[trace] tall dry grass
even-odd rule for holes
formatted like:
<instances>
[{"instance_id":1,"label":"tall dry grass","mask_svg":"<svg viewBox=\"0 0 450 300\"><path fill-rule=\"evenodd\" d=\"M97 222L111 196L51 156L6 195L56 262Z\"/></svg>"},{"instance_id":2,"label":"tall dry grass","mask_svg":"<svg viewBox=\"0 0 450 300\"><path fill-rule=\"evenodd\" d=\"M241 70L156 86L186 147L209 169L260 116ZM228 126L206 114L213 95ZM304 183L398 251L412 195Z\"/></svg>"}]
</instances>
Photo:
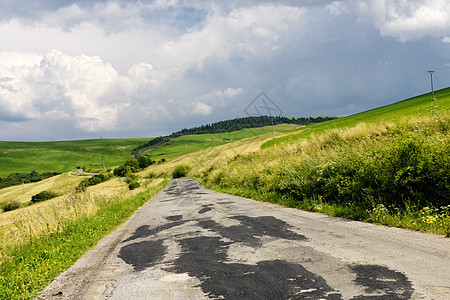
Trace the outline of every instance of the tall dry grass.
<instances>
[{"instance_id":1,"label":"tall dry grass","mask_svg":"<svg viewBox=\"0 0 450 300\"><path fill-rule=\"evenodd\" d=\"M10 227L8 232L4 232L1 238L0 251L13 245L18 245L46 235L61 232L68 223L75 220L94 215L98 210L107 205L122 201L122 196L109 196L99 193L83 192L85 193L71 193L58 201L52 201L51 203L30 209L24 209L17 212L13 218L13 226Z\"/></svg>"}]
</instances>

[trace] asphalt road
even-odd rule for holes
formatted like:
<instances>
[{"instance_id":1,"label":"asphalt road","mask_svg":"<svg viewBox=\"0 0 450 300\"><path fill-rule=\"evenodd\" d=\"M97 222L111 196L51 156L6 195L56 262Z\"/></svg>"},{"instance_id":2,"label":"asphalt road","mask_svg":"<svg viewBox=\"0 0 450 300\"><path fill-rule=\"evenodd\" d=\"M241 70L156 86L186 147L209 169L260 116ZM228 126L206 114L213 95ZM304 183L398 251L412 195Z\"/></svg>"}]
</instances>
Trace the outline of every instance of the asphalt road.
<instances>
[{"instance_id":1,"label":"asphalt road","mask_svg":"<svg viewBox=\"0 0 450 300\"><path fill-rule=\"evenodd\" d=\"M173 180L171 184L145 205L122 227L103 239L96 248L85 255L71 268L49 285L38 299L297 299L450 299L450 239L437 236L334 218L218 193L206 189L192 179Z\"/></svg>"}]
</instances>

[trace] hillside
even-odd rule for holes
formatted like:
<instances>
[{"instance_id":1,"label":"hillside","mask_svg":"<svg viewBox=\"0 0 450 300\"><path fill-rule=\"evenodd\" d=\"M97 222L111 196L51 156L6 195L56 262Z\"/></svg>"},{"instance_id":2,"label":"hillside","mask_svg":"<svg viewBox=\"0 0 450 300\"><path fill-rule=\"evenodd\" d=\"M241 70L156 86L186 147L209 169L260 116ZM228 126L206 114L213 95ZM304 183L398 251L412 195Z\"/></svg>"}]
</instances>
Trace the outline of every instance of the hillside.
<instances>
[{"instance_id":1,"label":"hillside","mask_svg":"<svg viewBox=\"0 0 450 300\"><path fill-rule=\"evenodd\" d=\"M142 155L148 155L155 160L174 158L183 155L192 153L206 148L215 147L248 138L266 134L272 133L272 126L264 126L266 127L248 128L230 132L212 133L197 134L176 136L177 137L164 138L157 143L141 152ZM292 131L302 127L302 126L295 124L278 124L273 127L274 133L283 133Z\"/></svg>"},{"instance_id":2,"label":"hillside","mask_svg":"<svg viewBox=\"0 0 450 300\"><path fill-rule=\"evenodd\" d=\"M192 168L188 176L198 179L209 187L220 191L307 210L326 213L335 216L443 234L447 234L450 227L450 172L450 163L448 155L450 148L449 127L450 88L436 91L437 101L431 102L429 93L365 112L284 132L277 132L274 140L270 131L265 134L201 150L176 157L163 164L154 165L142 172L142 176L161 177L170 177L174 168L179 165L186 165Z\"/></svg>"},{"instance_id":3,"label":"hillside","mask_svg":"<svg viewBox=\"0 0 450 300\"><path fill-rule=\"evenodd\" d=\"M79 167L87 169L99 169L103 167L103 161L106 168L115 167L132 158L132 154L148 148L153 148L140 154L151 155L153 159L165 159L184 154L186 151L190 153L198 150L223 144L269 132L272 128L264 127L273 123L278 130L288 130L297 128L301 125L316 123L334 119L334 117L316 117L294 118L261 116L257 117L240 118L218 122L188 129L183 129L170 135L149 139L144 138L134 139L100 139L69 141L41 142L10 142L0 141L0 160L2 164L0 171L0 176L7 176L13 173L29 173L33 171L40 173L47 172L67 172Z\"/></svg>"},{"instance_id":4,"label":"hillside","mask_svg":"<svg viewBox=\"0 0 450 300\"><path fill-rule=\"evenodd\" d=\"M206 170L191 173L210 187L229 193L298 208L351 219L450 235L450 133L450 88L436 92L437 100L432 103L428 94L355 115L305 127L297 133L269 140L263 144L262 150L246 155L237 154L224 164L213 164Z\"/></svg>"},{"instance_id":5,"label":"hillside","mask_svg":"<svg viewBox=\"0 0 450 300\"><path fill-rule=\"evenodd\" d=\"M193 139L203 144L206 141L222 140L226 142L234 141L241 138L261 134L260 128L283 124L287 124L292 125L288 128L296 128L296 125L306 125L318 123L336 119L336 117L308 117L290 118L279 116L272 117L268 116L251 116L253 117L237 118L230 120L226 120L187 129L186 128L166 136L162 136L154 138L134 149L135 153L139 155L147 149L162 145L168 146L173 142L182 140L187 142L190 138L186 136L199 136ZM223 143L214 143L214 142L207 146L215 146ZM196 150L203 149L197 145ZM201 135L209 135L203 137ZM232 133L230 139L230 133ZM198 142L193 143L198 144Z\"/></svg>"},{"instance_id":6,"label":"hillside","mask_svg":"<svg viewBox=\"0 0 450 300\"><path fill-rule=\"evenodd\" d=\"M321 123L313 124L309 125L305 130L295 135L284 137L267 142L262 148L269 147L273 145L288 142L292 142L303 138L307 138L313 134L319 134L327 130L344 128L348 127L355 126L359 123L364 123L368 124L390 120L393 121L409 116L415 116L421 114L429 114L432 110L441 111L448 111L450 108L450 88L446 88L434 92L437 100L432 103L431 101L431 94L429 93L404 100L398 102L345 117L340 118Z\"/></svg>"},{"instance_id":7,"label":"hillside","mask_svg":"<svg viewBox=\"0 0 450 300\"><path fill-rule=\"evenodd\" d=\"M131 150L148 139L93 139L91 140L65 141L45 142L10 142L0 141L0 159L1 163L0 176L7 176L13 173L28 173L35 171L40 173L47 172L67 172L75 169L79 167L102 168L102 158L105 157L105 167L107 168L119 165L131 157Z\"/></svg>"}]
</instances>

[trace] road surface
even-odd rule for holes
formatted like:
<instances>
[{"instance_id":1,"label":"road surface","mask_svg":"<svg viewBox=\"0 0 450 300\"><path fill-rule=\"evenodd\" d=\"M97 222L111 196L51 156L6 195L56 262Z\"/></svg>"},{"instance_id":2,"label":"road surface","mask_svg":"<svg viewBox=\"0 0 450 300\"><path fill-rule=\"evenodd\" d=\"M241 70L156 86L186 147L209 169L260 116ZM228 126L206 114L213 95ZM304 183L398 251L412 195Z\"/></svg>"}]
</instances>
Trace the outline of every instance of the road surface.
<instances>
[{"instance_id":1,"label":"road surface","mask_svg":"<svg viewBox=\"0 0 450 300\"><path fill-rule=\"evenodd\" d=\"M450 299L450 239L433 235L345 220L264 203L210 191L191 179L172 180L170 185L138 210L128 222L105 238L91 251L49 285L37 299Z\"/></svg>"}]
</instances>

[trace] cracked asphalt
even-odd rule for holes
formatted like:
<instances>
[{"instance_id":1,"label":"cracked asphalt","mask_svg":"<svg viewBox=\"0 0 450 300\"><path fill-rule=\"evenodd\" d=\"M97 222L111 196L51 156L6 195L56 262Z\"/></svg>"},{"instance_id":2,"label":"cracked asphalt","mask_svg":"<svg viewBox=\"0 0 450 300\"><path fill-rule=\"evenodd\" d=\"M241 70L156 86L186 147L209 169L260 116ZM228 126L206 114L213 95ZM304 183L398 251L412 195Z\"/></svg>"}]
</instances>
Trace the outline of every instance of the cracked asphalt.
<instances>
[{"instance_id":1,"label":"cracked asphalt","mask_svg":"<svg viewBox=\"0 0 450 300\"><path fill-rule=\"evenodd\" d=\"M87 253L73 266L53 281L37 299L450 299L450 240L442 237L399 229L345 220L283 207L219 193L207 189L191 179L176 179L170 185L138 210L128 222L98 243L95 249Z\"/></svg>"}]
</instances>

